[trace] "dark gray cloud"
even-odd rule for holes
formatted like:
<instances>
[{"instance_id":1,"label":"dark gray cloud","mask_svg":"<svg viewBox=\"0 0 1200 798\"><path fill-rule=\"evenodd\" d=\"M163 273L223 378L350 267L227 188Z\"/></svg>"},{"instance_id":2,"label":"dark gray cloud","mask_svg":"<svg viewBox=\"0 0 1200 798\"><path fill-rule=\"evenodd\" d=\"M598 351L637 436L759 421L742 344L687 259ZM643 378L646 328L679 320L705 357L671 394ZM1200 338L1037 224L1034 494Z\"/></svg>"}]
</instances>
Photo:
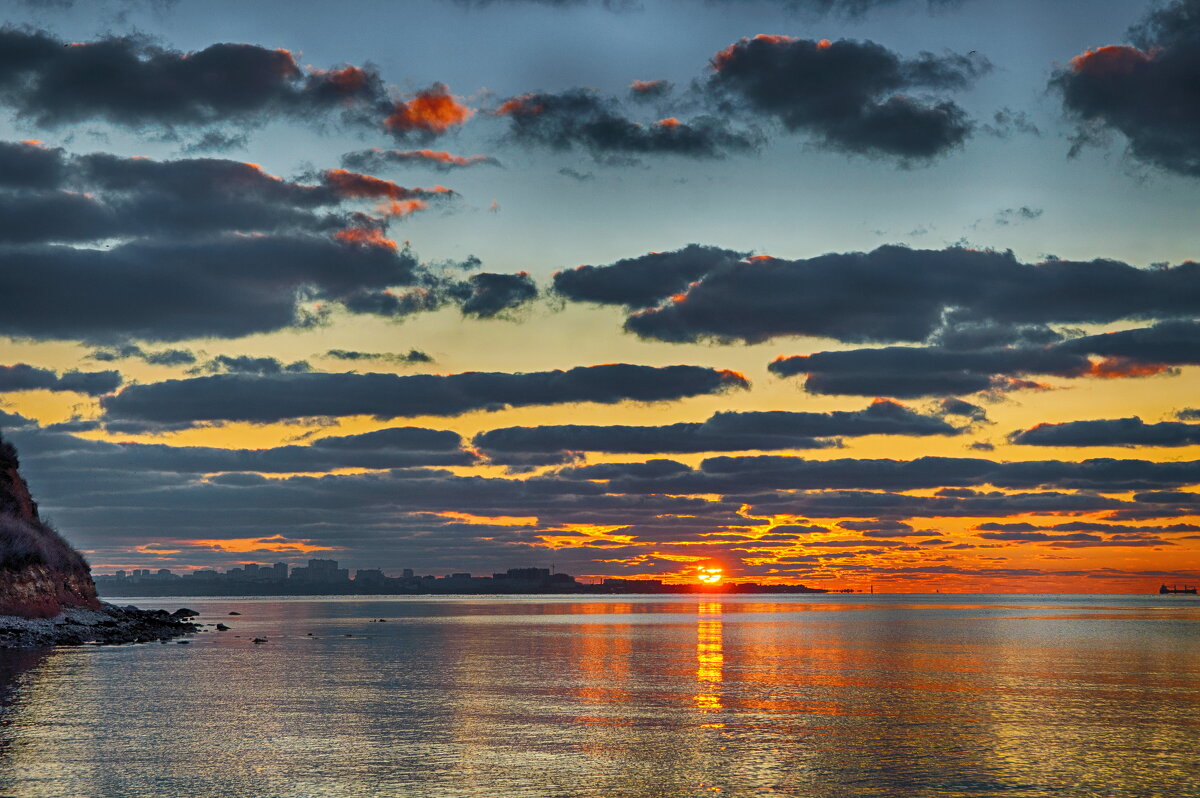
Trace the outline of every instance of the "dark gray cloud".
<instances>
[{"instance_id":1,"label":"dark gray cloud","mask_svg":"<svg viewBox=\"0 0 1200 798\"><path fill-rule=\"evenodd\" d=\"M104 362L113 362L130 359L138 359L152 365L173 366L193 365L197 359L195 354L189 350L179 349L168 349L151 352L146 350L135 344L126 344L119 346L99 349L95 350L88 355L89 359Z\"/></svg>"},{"instance_id":2,"label":"dark gray cloud","mask_svg":"<svg viewBox=\"0 0 1200 798\"><path fill-rule=\"evenodd\" d=\"M465 315L481 318L491 318L518 307L536 298L538 293L534 280L525 272L513 274L483 273L473 275L467 279L460 296L460 310Z\"/></svg>"},{"instance_id":3,"label":"dark gray cloud","mask_svg":"<svg viewBox=\"0 0 1200 798\"><path fill-rule=\"evenodd\" d=\"M1200 444L1200 424L1190 424L1178 422L1145 423L1137 416L1119 419L1075 421L1055 424L1045 423L1026 430L1015 432L1008 438L1012 443L1025 445L1085 447L1090 446L1150 446L1173 447Z\"/></svg>"},{"instance_id":4,"label":"dark gray cloud","mask_svg":"<svg viewBox=\"0 0 1200 798\"><path fill-rule=\"evenodd\" d=\"M959 434L961 430L934 416L923 415L893 402L879 401L860 411L804 412L718 412L704 422L681 423L659 426L608 425L604 426L573 425L501 428L481 433L473 439L473 445L489 453L588 451L641 454L825 448L837 445L836 438L879 434L924 436Z\"/></svg>"},{"instance_id":5,"label":"dark gray cloud","mask_svg":"<svg viewBox=\"0 0 1200 798\"><path fill-rule=\"evenodd\" d=\"M811 393L878 396L912 397L1042 388L1046 386L1026 378L1046 375L1064 378L1124 378L1171 374L1174 367L1200 362L1200 322L1164 321L1150 327L1079 337L1048 346L960 350L941 347L895 347L834 351L779 358L768 367L778 376L806 375L805 389Z\"/></svg>"},{"instance_id":6,"label":"dark gray cloud","mask_svg":"<svg viewBox=\"0 0 1200 798\"><path fill-rule=\"evenodd\" d=\"M45 339L77 339L99 342L137 338L147 340L179 340L203 336L236 337L290 327L304 320L296 306L300 298L338 300L366 286L381 287L411 283L418 265L411 254L386 247L339 242L318 236L235 237L175 242L134 242L107 249L84 249L62 246L0 247L0 270L6 274L8 292L22 298L0 314L0 334Z\"/></svg>"},{"instance_id":7,"label":"dark gray cloud","mask_svg":"<svg viewBox=\"0 0 1200 798\"><path fill-rule=\"evenodd\" d=\"M26 189L44 189L55 188L61 185L65 178L66 169L61 149L46 148L32 142L0 142L0 187Z\"/></svg>"},{"instance_id":8,"label":"dark gray cloud","mask_svg":"<svg viewBox=\"0 0 1200 798\"><path fill-rule=\"evenodd\" d=\"M219 355L187 371L191 374L204 374L233 373L265 375L308 372L312 370L308 361L297 361L290 363L285 363L274 357L256 357L243 355L235 356Z\"/></svg>"},{"instance_id":9,"label":"dark gray cloud","mask_svg":"<svg viewBox=\"0 0 1200 798\"><path fill-rule=\"evenodd\" d=\"M443 172L481 165L502 166L495 157L485 155L457 156L445 151L436 151L427 149L406 151L391 149L372 148L348 153L342 156L342 165L347 168L368 172L381 172L392 166L414 166L432 168Z\"/></svg>"},{"instance_id":10,"label":"dark gray cloud","mask_svg":"<svg viewBox=\"0 0 1200 798\"><path fill-rule=\"evenodd\" d=\"M496 112L509 120L508 140L519 144L558 150L583 148L599 159L607 156L674 155L696 158L719 158L729 153L752 150L761 142L757 133L732 130L719 118L703 116L684 122L671 117L645 124L629 119L616 100L585 89L572 89L558 93L532 93L509 99L500 105Z\"/></svg>"},{"instance_id":11,"label":"dark gray cloud","mask_svg":"<svg viewBox=\"0 0 1200 798\"><path fill-rule=\"evenodd\" d=\"M1140 526L1091 521L1061 523L1049 526L1039 526L1025 522L1013 523L1001 523L989 522L981 524L976 528L982 531L1009 532L1088 532L1104 534L1141 535L1153 535L1174 534L1200 531L1199 525L1183 523L1155 526Z\"/></svg>"},{"instance_id":12,"label":"dark gray cloud","mask_svg":"<svg viewBox=\"0 0 1200 798\"><path fill-rule=\"evenodd\" d=\"M744 377L733 372L690 366L656 367L616 364L554 371L515 374L471 372L452 375L333 374L321 373L262 375L230 374L133 386L101 401L108 417L164 423L195 421L233 421L270 422L297 417L367 415L385 418L425 415L451 416L475 410L496 410L508 407L579 402L666 401L749 386Z\"/></svg>"},{"instance_id":13,"label":"dark gray cloud","mask_svg":"<svg viewBox=\"0 0 1200 798\"><path fill-rule=\"evenodd\" d=\"M658 304L630 315L625 328L642 337L670 341L694 341L702 339L760 341L783 335L824 336L850 342L925 341L949 322L982 324L1033 325L1034 329L1019 329L1009 334L1025 338L1047 323L1103 323L1129 318L1190 316L1200 312L1200 265L1188 261L1173 267L1142 269L1109 259L1084 262L1052 260L1037 264L1020 263L1011 252L979 251L953 247L943 250L918 250L886 245L868 253L829 254L793 261L764 257L718 264L706 272L699 264L690 274L701 273L684 292L658 294ZM619 283L622 274L599 267L587 276L593 284Z\"/></svg>"},{"instance_id":14,"label":"dark gray cloud","mask_svg":"<svg viewBox=\"0 0 1200 798\"><path fill-rule=\"evenodd\" d=\"M995 214L995 224L1002 226L1006 226L1025 221L1033 221L1041 217L1044 213L1043 209L1026 206L1021 206L1018 208L1010 208L1002 209Z\"/></svg>"},{"instance_id":15,"label":"dark gray cloud","mask_svg":"<svg viewBox=\"0 0 1200 798\"><path fill-rule=\"evenodd\" d=\"M781 358L770 364L770 370L780 376L806 375L805 391L818 394L911 397L963 394L1005 389L1007 379L1036 375L1052 375L1062 377L1079 377L1088 373L1091 363L1085 356L1048 349L998 349L966 352L929 347L884 347L886 348L819 352L814 354Z\"/></svg>"},{"instance_id":16,"label":"dark gray cloud","mask_svg":"<svg viewBox=\"0 0 1200 798\"><path fill-rule=\"evenodd\" d=\"M74 156L27 143L0 148L0 162L13 162L19 188L0 188L0 269L12 276L23 301L0 317L0 334L90 341L177 340L200 336L235 337L318 321L334 303L354 304L356 298L419 282L451 284L384 235L388 220L457 196L446 187L406 187L368 175L336 169L310 175L313 182L293 182L268 174L255 165L210 157L163 161L98 154ZM478 275L453 282L456 298L476 315L493 315L528 295L533 286L524 275ZM353 207L371 202L373 215Z\"/></svg>"},{"instance_id":17,"label":"dark gray cloud","mask_svg":"<svg viewBox=\"0 0 1200 798\"><path fill-rule=\"evenodd\" d=\"M397 427L358 435L317 437L305 445L289 445L260 449L236 449L132 443L114 443L88 440L60 431L31 432L23 439L22 454L28 465L64 473L75 471L109 471L116 475L125 474L133 480L137 474L169 473L194 475L227 472L286 473L323 472L340 468L394 469L424 466L472 465L478 458L463 448L459 434L449 431L410 427Z\"/></svg>"},{"instance_id":18,"label":"dark gray cloud","mask_svg":"<svg viewBox=\"0 0 1200 798\"><path fill-rule=\"evenodd\" d=\"M452 304L457 306L463 315L483 319L501 317L537 298L538 290L534 281L526 272L507 274L482 272L463 279L426 270L421 276L419 285L407 291L379 290L358 292L344 300L345 308L354 313L399 317L436 310Z\"/></svg>"},{"instance_id":19,"label":"dark gray cloud","mask_svg":"<svg viewBox=\"0 0 1200 798\"><path fill-rule=\"evenodd\" d=\"M931 12L960 5L963 0L704 0L711 5L750 5L758 2L764 5L779 6L791 11L820 15L828 14L850 18L859 18L876 9L910 5L925 5ZM451 0L460 5L478 7L531 4L564 9L588 4L597 0ZM598 4L614 12L628 11L640 7L638 0L598 0ZM47 2L72 2L72 0L43 0Z\"/></svg>"},{"instance_id":20,"label":"dark gray cloud","mask_svg":"<svg viewBox=\"0 0 1200 798\"><path fill-rule=\"evenodd\" d=\"M1072 153L1076 153L1083 144L1095 141L1097 131L1118 130L1128 141L1130 153L1137 159L1178 174L1200 177L1200 109L1194 101L1195 77L1200 70L1200 1L1178 0L1154 9L1130 34L1135 46L1111 45L1088 51L1073 58L1068 67L1055 72L1050 85L1060 93L1066 113L1082 125Z\"/></svg>"},{"instance_id":21,"label":"dark gray cloud","mask_svg":"<svg viewBox=\"0 0 1200 798\"><path fill-rule=\"evenodd\" d=\"M373 353L354 350L332 349L325 352L324 356L343 361L357 362L361 361L374 362L386 362L402 364L428 363L433 362L433 358L425 352L415 349L411 349L406 353Z\"/></svg>"},{"instance_id":22,"label":"dark gray cloud","mask_svg":"<svg viewBox=\"0 0 1200 798\"><path fill-rule=\"evenodd\" d=\"M100 120L136 128L150 125L168 128L229 123L255 124L280 115L303 121L335 114L349 118L368 109L376 113L387 103L383 83L374 71L351 66L329 70L302 68L290 52L246 44L220 43L189 53L163 48L137 36L109 36L88 42L68 43L46 32L5 27L0 33L0 101L36 124L48 127L83 121Z\"/></svg>"},{"instance_id":23,"label":"dark gray cloud","mask_svg":"<svg viewBox=\"0 0 1200 798\"><path fill-rule=\"evenodd\" d=\"M730 267L749 254L715 247L691 244L672 252L657 252L622 260L603 266L581 265L573 269L556 272L553 276L554 291L571 300L623 305L632 308L650 307L665 298L684 290L693 282L713 272Z\"/></svg>"},{"instance_id":24,"label":"dark gray cloud","mask_svg":"<svg viewBox=\"0 0 1200 798\"><path fill-rule=\"evenodd\" d=\"M911 460L857 459L808 460L802 457L775 455L714 456L704 460L699 469L643 482L631 477L615 479L610 486L614 491L630 493L713 494L739 497L750 503L794 504L800 508L822 497L785 493L789 491L901 491L944 489L933 497L914 496L854 495L848 498L869 509L876 500L894 506L926 507L928 516L945 515L1032 512L1037 508L1057 507L1061 510L1119 509L1128 503L1096 496L1031 494L1026 501L1009 493L979 494L974 488L985 485L1014 490L1067 490L1112 492L1159 489L1200 483L1200 460L1161 463L1142 460L1089 459L1077 462L1055 460L1002 462L979 458L923 457ZM953 512L953 508L970 506L970 513ZM871 512L868 517L882 517L880 512ZM800 515L811 510L798 508Z\"/></svg>"},{"instance_id":25,"label":"dark gray cloud","mask_svg":"<svg viewBox=\"0 0 1200 798\"><path fill-rule=\"evenodd\" d=\"M63 152L25 143L0 148L0 160L13 165L21 183L36 179L25 172L38 171L43 186L19 186L0 192L0 243L98 242L139 237L198 237L231 232L329 232L363 223L361 213L345 207L366 199L405 203L394 210L387 204L377 210L379 225L390 215L419 210L432 201L452 200L454 193L445 188L411 188L344 170L330 170L315 176L316 184L287 181L262 171L257 165L217 158L193 158L165 161L142 158L125 158L102 153L70 157ZM56 168L47 172L48 162Z\"/></svg>"},{"instance_id":26,"label":"dark gray cloud","mask_svg":"<svg viewBox=\"0 0 1200 798\"><path fill-rule=\"evenodd\" d=\"M985 58L951 54L940 56L925 52L908 60L871 41L815 41L782 36L761 35L736 42L714 56L707 88L727 112L746 110L777 120L789 131L809 133L820 145L843 152L920 161L939 156L963 144L974 125L960 106L942 96L945 92L966 88L991 67ZM932 93L936 96L918 97L914 92Z\"/></svg>"},{"instance_id":27,"label":"dark gray cloud","mask_svg":"<svg viewBox=\"0 0 1200 798\"><path fill-rule=\"evenodd\" d=\"M10 365L0 365L0 393L34 390L41 390L84 393L95 397L115 391L122 381L120 373L114 370L92 372L70 371L59 374L54 371L21 363Z\"/></svg>"},{"instance_id":28,"label":"dark gray cloud","mask_svg":"<svg viewBox=\"0 0 1200 798\"><path fill-rule=\"evenodd\" d=\"M1200 322L1189 320L1169 320L1159 322L1151 326L1075 338L1060 344L1055 348L1067 352L1095 354L1110 359L1111 368L1118 370L1123 366L1135 369L1139 365L1200 365ZM1200 267L1194 272L1200 280ZM1194 310L1186 315L1195 315L1200 312ZM1187 290L1183 285L1180 290Z\"/></svg>"}]
</instances>

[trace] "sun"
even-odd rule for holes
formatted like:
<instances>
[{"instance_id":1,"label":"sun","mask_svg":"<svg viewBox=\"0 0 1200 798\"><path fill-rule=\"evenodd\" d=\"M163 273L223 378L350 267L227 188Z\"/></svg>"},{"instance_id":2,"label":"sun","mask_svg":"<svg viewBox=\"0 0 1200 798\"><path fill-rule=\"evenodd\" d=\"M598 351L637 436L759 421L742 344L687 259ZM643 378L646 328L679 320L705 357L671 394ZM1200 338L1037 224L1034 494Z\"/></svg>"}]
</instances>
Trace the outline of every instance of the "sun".
<instances>
[{"instance_id":1,"label":"sun","mask_svg":"<svg viewBox=\"0 0 1200 798\"><path fill-rule=\"evenodd\" d=\"M698 573L697 577L701 583L708 584L716 584L720 582L723 576L723 568L714 566L702 566L698 568Z\"/></svg>"}]
</instances>

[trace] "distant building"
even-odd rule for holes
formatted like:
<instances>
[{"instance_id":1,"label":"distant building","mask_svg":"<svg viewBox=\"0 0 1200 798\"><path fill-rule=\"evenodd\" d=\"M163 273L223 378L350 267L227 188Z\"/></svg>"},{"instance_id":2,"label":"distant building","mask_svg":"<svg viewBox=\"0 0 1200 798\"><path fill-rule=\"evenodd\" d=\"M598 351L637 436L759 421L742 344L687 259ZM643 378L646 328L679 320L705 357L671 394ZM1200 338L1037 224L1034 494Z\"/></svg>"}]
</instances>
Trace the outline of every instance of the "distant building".
<instances>
[{"instance_id":1,"label":"distant building","mask_svg":"<svg viewBox=\"0 0 1200 798\"><path fill-rule=\"evenodd\" d=\"M363 585L373 584L374 585L382 584L387 580L381 569L358 569L355 573L354 581Z\"/></svg>"},{"instance_id":2,"label":"distant building","mask_svg":"<svg viewBox=\"0 0 1200 798\"><path fill-rule=\"evenodd\" d=\"M511 568L504 574L495 574L493 578L500 578L517 579L533 581L540 581L550 578L550 569L546 568L526 567L528 568Z\"/></svg>"},{"instance_id":3,"label":"distant building","mask_svg":"<svg viewBox=\"0 0 1200 798\"><path fill-rule=\"evenodd\" d=\"M279 580L287 580L289 573L289 566L285 563L279 562L281 563L275 563L272 568L272 578Z\"/></svg>"},{"instance_id":4,"label":"distant building","mask_svg":"<svg viewBox=\"0 0 1200 798\"><path fill-rule=\"evenodd\" d=\"M414 578L415 573L413 569L409 568L405 568L402 572L402 578Z\"/></svg>"},{"instance_id":5,"label":"distant building","mask_svg":"<svg viewBox=\"0 0 1200 798\"><path fill-rule=\"evenodd\" d=\"M291 579L305 582L326 584L349 581L349 569L339 569L337 560L309 559L307 567L292 568Z\"/></svg>"}]
</instances>

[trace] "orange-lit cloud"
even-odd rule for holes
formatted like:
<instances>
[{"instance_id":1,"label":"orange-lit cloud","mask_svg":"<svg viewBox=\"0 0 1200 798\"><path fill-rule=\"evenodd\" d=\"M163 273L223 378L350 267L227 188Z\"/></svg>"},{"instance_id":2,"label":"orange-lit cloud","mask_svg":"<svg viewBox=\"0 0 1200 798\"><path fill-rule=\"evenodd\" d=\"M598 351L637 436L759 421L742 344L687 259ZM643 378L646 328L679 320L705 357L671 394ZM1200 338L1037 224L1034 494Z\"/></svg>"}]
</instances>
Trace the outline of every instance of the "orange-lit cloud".
<instances>
[{"instance_id":1,"label":"orange-lit cloud","mask_svg":"<svg viewBox=\"0 0 1200 798\"><path fill-rule=\"evenodd\" d=\"M351 95L362 91L368 83L369 75L365 70L354 66L348 66L341 69L329 70L312 70L311 74L332 86L341 94Z\"/></svg>"},{"instance_id":2,"label":"orange-lit cloud","mask_svg":"<svg viewBox=\"0 0 1200 798\"><path fill-rule=\"evenodd\" d=\"M655 92L660 90L667 85L667 81L661 80L633 80L629 86L632 91L640 93Z\"/></svg>"},{"instance_id":3,"label":"orange-lit cloud","mask_svg":"<svg viewBox=\"0 0 1200 798\"><path fill-rule=\"evenodd\" d=\"M496 111L496 115L536 115L544 112L544 106L532 101L535 95L523 95L508 100L501 104Z\"/></svg>"},{"instance_id":4,"label":"orange-lit cloud","mask_svg":"<svg viewBox=\"0 0 1200 798\"><path fill-rule=\"evenodd\" d=\"M516 527L537 525L539 520L537 516L486 516L454 511L431 513L433 515L473 525L510 526Z\"/></svg>"},{"instance_id":5,"label":"orange-lit cloud","mask_svg":"<svg viewBox=\"0 0 1200 798\"><path fill-rule=\"evenodd\" d=\"M248 538L240 538L220 540L187 540L175 541L179 544L197 547L206 547L226 553L246 553L260 551L308 553L319 551L334 551L335 547L316 545L305 539L288 539L281 535L277 535L270 537Z\"/></svg>"},{"instance_id":6,"label":"orange-lit cloud","mask_svg":"<svg viewBox=\"0 0 1200 798\"><path fill-rule=\"evenodd\" d=\"M404 217L421 210L428 209L428 204L422 200L413 199L409 200L394 201L382 204L376 208L377 212L386 217Z\"/></svg>"},{"instance_id":7,"label":"orange-lit cloud","mask_svg":"<svg viewBox=\"0 0 1200 798\"><path fill-rule=\"evenodd\" d=\"M437 83L429 88L416 93L409 100L398 102L394 105L392 112L384 121L385 126L390 130L397 132L420 132L432 134L443 133L453 127L461 125L474 115L475 111L464 104L456 97L450 94L446 84Z\"/></svg>"},{"instance_id":8,"label":"orange-lit cloud","mask_svg":"<svg viewBox=\"0 0 1200 798\"><path fill-rule=\"evenodd\" d=\"M727 66L729 62L735 55L738 47L747 45L752 41L760 41L774 44L798 41L795 37L784 35L758 34L752 38L744 37L715 54L712 60L713 67L719 71Z\"/></svg>"},{"instance_id":9,"label":"orange-lit cloud","mask_svg":"<svg viewBox=\"0 0 1200 798\"><path fill-rule=\"evenodd\" d=\"M467 166L491 160L489 156L482 155L464 156L457 156L445 151L436 151L428 149L422 149L401 154L430 161L458 166Z\"/></svg>"},{"instance_id":10,"label":"orange-lit cloud","mask_svg":"<svg viewBox=\"0 0 1200 798\"><path fill-rule=\"evenodd\" d=\"M1074 72L1103 77L1126 74L1151 60L1151 55L1132 46L1102 46L1094 50L1089 50L1071 59L1071 65Z\"/></svg>"},{"instance_id":11,"label":"orange-lit cloud","mask_svg":"<svg viewBox=\"0 0 1200 798\"><path fill-rule=\"evenodd\" d=\"M364 246L372 246L385 248L395 251L399 249L396 241L388 238L378 228L361 226L356 226L341 230L333 234L334 239L343 243Z\"/></svg>"},{"instance_id":12,"label":"orange-lit cloud","mask_svg":"<svg viewBox=\"0 0 1200 798\"><path fill-rule=\"evenodd\" d=\"M439 185L429 188L414 187L410 188L401 186L391 181L342 169L330 169L324 173L323 178L327 185L340 196L346 198L384 198L394 200L403 200L434 195L446 195L455 193L450 189Z\"/></svg>"},{"instance_id":13,"label":"orange-lit cloud","mask_svg":"<svg viewBox=\"0 0 1200 798\"><path fill-rule=\"evenodd\" d=\"M1093 361L1087 373L1089 376L1101 378L1120 378L1152 376L1170 371L1171 367L1166 364L1145 362L1123 357L1110 357L1097 361Z\"/></svg>"}]
</instances>

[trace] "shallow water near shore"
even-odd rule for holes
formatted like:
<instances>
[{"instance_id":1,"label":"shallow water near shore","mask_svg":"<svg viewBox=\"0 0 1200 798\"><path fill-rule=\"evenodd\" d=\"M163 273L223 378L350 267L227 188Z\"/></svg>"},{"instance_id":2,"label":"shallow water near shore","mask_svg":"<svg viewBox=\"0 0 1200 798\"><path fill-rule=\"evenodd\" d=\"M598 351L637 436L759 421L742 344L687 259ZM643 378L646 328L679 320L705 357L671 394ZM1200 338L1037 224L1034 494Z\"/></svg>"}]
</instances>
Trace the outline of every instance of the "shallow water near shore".
<instances>
[{"instance_id":1,"label":"shallow water near shore","mask_svg":"<svg viewBox=\"0 0 1200 798\"><path fill-rule=\"evenodd\" d=\"M146 608L196 608L202 622L233 627L194 635L191 643L0 652L0 795L20 798L82 796L638 796L1127 796L1200 794L1200 601L1191 596L989 596L915 595L729 596L671 597L513 597L130 600Z\"/></svg>"}]
</instances>

